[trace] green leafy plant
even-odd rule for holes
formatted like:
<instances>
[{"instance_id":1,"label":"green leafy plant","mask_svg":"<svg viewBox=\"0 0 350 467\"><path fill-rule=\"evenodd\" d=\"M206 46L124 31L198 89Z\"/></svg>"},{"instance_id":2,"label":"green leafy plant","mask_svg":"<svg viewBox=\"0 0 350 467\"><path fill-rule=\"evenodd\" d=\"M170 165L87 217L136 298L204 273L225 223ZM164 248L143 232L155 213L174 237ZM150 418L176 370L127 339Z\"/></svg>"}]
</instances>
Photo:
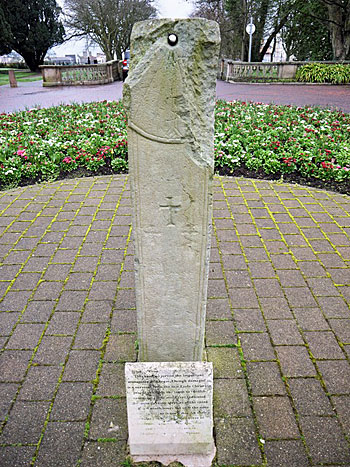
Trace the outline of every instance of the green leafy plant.
<instances>
[{"instance_id":1,"label":"green leafy plant","mask_svg":"<svg viewBox=\"0 0 350 467\"><path fill-rule=\"evenodd\" d=\"M312 63L299 67L296 73L296 77L297 81L307 82L314 83L321 83L344 84L350 83L350 65L344 64L331 64L313 63Z\"/></svg>"}]
</instances>

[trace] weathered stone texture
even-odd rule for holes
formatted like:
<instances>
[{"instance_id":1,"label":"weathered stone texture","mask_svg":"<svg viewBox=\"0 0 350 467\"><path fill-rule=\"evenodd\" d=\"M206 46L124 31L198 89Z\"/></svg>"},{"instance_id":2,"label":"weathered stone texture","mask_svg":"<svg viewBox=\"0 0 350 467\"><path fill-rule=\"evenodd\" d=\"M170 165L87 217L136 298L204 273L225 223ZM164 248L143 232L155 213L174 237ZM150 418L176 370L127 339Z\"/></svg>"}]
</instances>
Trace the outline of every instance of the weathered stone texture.
<instances>
[{"instance_id":1,"label":"weathered stone texture","mask_svg":"<svg viewBox=\"0 0 350 467\"><path fill-rule=\"evenodd\" d=\"M202 19L181 20L153 20L137 23L133 29L130 74L125 84L124 99L128 113L128 131L129 159L134 207L134 224L136 287L140 352L140 361L201 361L203 352L212 202L213 149L215 81L219 40L218 24ZM167 38L174 33L178 39L176 45L170 45Z\"/></svg>"}]
</instances>

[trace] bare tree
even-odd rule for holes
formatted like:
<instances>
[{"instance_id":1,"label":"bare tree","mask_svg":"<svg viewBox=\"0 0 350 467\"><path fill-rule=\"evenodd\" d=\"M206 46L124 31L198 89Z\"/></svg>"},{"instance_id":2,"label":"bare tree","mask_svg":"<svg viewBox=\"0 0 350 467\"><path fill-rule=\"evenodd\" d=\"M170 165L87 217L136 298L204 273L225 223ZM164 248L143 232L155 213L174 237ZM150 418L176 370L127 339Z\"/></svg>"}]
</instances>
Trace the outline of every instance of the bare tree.
<instances>
[{"instance_id":1,"label":"bare tree","mask_svg":"<svg viewBox=\"0 0 350 467\"><path fill-rule=\"evenodd\" d=\"M151 18L156 16L157 11L153 4L153 0L65 0L66 14L66 24L72 33L70 37L78 37L87 36L97 43L106 56L107 61L113 59L115 55L120 59L123 53L129 46L132 27L135 22Z\"/></svg>"}]
</instances>

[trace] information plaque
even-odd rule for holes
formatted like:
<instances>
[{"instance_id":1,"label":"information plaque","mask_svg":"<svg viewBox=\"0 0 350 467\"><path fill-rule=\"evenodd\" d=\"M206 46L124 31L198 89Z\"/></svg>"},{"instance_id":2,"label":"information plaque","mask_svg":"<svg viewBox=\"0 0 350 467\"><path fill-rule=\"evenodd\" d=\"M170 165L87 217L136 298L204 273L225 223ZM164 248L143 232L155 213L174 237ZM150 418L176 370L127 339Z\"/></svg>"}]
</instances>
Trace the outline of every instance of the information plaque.
<instances>
[{"instance_id":1,"label":"information plaque","mask_svg":"<svg viewBox=\"0 0 350 467\"><path fill-rule=\"evenodd\" d=\"M213 438L213 421L212 408L213 378L212 363L198 362L146 362L142 363L126 363L125 371L126 377L127 402L130 452L132 456L177 455L211 455L215 450Z\"/></svg>"}]
</instances>

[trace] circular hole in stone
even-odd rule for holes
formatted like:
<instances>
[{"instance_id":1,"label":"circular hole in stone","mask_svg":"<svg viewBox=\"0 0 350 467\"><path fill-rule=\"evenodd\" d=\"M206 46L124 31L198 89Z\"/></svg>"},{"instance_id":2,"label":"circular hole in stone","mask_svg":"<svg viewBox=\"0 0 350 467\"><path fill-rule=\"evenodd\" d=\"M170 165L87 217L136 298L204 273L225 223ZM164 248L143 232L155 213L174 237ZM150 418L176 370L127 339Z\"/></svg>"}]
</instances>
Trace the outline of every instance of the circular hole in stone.
<instances>
[{"instance_id":1,"label":"circular hole in stone","mask_svg":"<svg viewBox=\"0 0 350 467\"><path fill-rule=\"evenodd\" d=\"M168 35L168 44L171 46L175 46L177 44L178 40L178 38L176 34L172 33Z\"/></svg>"}]
</instances>

